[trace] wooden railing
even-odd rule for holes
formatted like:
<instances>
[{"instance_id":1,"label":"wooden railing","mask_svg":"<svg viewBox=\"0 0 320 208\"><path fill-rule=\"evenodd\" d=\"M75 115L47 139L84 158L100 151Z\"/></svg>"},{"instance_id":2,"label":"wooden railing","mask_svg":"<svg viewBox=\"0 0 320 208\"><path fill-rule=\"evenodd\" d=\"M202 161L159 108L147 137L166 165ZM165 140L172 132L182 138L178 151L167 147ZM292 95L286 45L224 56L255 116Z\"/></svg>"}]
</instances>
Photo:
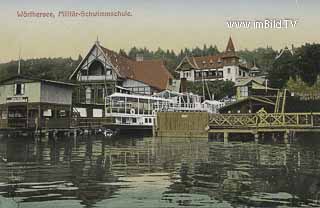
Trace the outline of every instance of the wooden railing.
<instances>
[{"instance_id":1,"label":"wooden railing","mask_svg":"<svg viewBox=\"0 0 320 208\"><path fill-rule=\"evenodd\" d=\"M223 75L212 75L208 76L202 76L204 77L200 76L196 76L195 79L195 80L199 81L197 80L202 80L217 79L222 79L223 77Z\"/></svg>"},{"instance_id":2,"label":"wooden railing","mask_svg":"<svg viewBox=\"0 0 320 208\"><path fill-rule=\"evenodd\" d=\"M278 127L299 128L315 128L320 127L320 113L273 113L259 112L255 114L214 114L210 115L209 121L209 125L211 129L218 128L255 128L259 127L263 128L265 127L274 128Z\"/></svg>"}]
</instances>

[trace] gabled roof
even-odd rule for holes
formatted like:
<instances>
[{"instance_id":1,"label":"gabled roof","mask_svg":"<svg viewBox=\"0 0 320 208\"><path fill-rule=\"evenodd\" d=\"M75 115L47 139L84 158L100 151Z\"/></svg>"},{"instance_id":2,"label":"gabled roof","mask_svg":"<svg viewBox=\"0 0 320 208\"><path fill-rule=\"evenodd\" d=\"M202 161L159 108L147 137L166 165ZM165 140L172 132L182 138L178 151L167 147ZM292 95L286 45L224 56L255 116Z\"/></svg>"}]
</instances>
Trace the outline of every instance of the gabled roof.
<instances>
[{"instance_id":1,"label":"gabled roof","mask_svg":"<svg viewBox=\"0 0 320 208\"><path fill-rule=\"evenodd\" d=\"M153 87L159 90L163 90L167 88L168 80L173 78L172 76L166 68L162 60L147 60L143 61L134 61L130 64L132 64L133 73L133 77L129 77L135 80L140 81Z\"/></svg>"},{"instance_id":2,"label":"gabled roof","mask_svg":"<svg viewBox=\"0 0 320 208\"><path fill-rule=\"evenodd\" d=\"M6 79L0 81L0 84L5 84L5 83L10 81L19 79L28 80L32 82L40 82L52 84L59 85L72 86L76 86L75 84L66 82L51 80L37 78L29 77L21 75L16 75L12 76Z\"/></svg>"},{"instance_id":3,"label":"gabled roof","mask_svg":"<svg viewBox=\"0 0 320 208\"><path fill-rule=\"evenodd\" d=\"M238 100L220 108L219 111L227 109L231 107L247 101L252 100L262 103L270 105L275 105L275 103L271 100L267 98L260 96L250 96L243 99L239 100Z\"/></svg>"},{"instance_id":4,"label":"gabled roof","mask_svg":"<svg viewBox=\"0 0 320 208\"><path fill-rule=\"evenodd\" d=\"M187 54L180 62L178 66L176 67L176 71L179 71L179 69L182 65L183 63L187 62L192 68L196 69L200 68L196 65L196 63L193 56L190 56L190 58Z\"/></svg>"},{"instance_id":5,"label":"gabled roof","mask_svg":"<svg viewBox=\"0 0 320 208\"><path fill-rule=\"evenodd\" d=\"M168 80L173 78L172 76L165 66L162 60L152 60L136 61L129 58L121 55L113 51L102 46L97 42L96 42L90 50L87 56L82 61L70 77L71 78L77 73L83 63L88 57L95 46L102 51L104 56L108 60L119 77L125 79L131 79L142 82L157 89L162 90L166 89Z\"/></svg>"},{"instance_id":6,"label":"gabled roof","mask_svg":"<svg viewBox=\"0 0 320 208\"><path fill-rule=\"evenodd\" d=\"M179 71L182 64L186 61L190 64L192 68L202 70L200 69L216 68L220 68L224 66L224 59L229 58L236 57L234 58L239 58L236 54L234 45L232 40L230 36L225 52L216 55L200 56L196 57L190 56L186 56L184 57L176 68L176 71Z\"/></svg>"},{"instance_id":7,"label":"gabled roof","mask_svg":"<svg viewBox=\"0 0 320 208\"><path fill-rule=\"evenodd\" d=\"M100 45L99 46L102 50L106 56L110 61L112 65L116 68L119 73L120 77L125 78L131 78L134 76L133 73L133 65L132 67L134 61L115 52L104 47Z\"/></svg>"},{"instance_id":8,"label":"gabled roof","mask_svg":"<svg viewBox=\"0 0 320 208\"><path fill-rule=\"evenodd\" d=\"M280 52L275 58L275 60L279 59L281 57L286 54L286 55L291 56L293 55L293 52L286 46L285 48L280 50Z\"/></svg>"},{"instance_id":9,"label":"gabled roof","mask_svg":"<svg viewBox=\"0 0 320 208\"><path fill-rule=\"evenodd\" d=\"M263 85L264 81L263 79L259 79L256 77L250 77L252 78L238 79L236 82L235 87L239 86L243 86L247 85L252 82L254 82L260 85Z\"/></svg>"}]
</instances>

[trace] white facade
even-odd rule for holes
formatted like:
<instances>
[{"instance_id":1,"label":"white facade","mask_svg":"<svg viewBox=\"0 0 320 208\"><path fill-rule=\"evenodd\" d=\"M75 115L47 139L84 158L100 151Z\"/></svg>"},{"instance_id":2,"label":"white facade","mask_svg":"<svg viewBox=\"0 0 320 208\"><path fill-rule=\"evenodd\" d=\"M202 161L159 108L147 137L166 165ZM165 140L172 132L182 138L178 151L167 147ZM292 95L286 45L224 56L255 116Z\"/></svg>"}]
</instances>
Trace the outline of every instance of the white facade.
<instances>
[{"instance_id":1,"label":"white facade","mask_svg":"<svg viewBox=\"0 0 320 208\"><path fill-rule=\"evenodd\" d=\"M123 81L122 86L127 89L134 93L138 94L142 94L151 95L152 93L152 88L148 85L142 82L130 79L125 79L127 80Z\"/></svg>"},{"instance_id":2,"label":"white facade","mask_svg":"<svg viewBox=\"0 0 320 208\"><path fill-rule=\"evenodd\" d=\"M237 79L249 77L249 73L245 70L239 67L240 66L233 65L235 66L224 66L223 68L213 69L199 69L195 70L195 69L190 70L180 71L180 78L186 78L188 82L189 81L194 81L192 82L205 80L210 81L218 80L231 81L235 82Z\"/></svg>"}]
</instances>

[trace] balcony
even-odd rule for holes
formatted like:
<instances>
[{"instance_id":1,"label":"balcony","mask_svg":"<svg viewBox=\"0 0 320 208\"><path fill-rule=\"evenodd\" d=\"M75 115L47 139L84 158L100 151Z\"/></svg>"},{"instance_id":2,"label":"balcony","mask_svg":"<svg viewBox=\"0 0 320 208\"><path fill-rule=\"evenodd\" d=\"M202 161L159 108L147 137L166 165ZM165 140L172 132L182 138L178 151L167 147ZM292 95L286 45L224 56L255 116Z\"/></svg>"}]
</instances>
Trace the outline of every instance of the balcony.
<instances>
[{"instance_id":1,"label":"balcony","mask_svg":"<svg viewBox=\"0 0 320 208\"><path fill-rule=\"evenodd\" d=\"M100 81L109 80L113 80L113 76L111 75L91 75L85 76L87 75L83 75L79 77L78 81Z\"/></svg>"},{"instance_id":2,"label":"balcony","mask_svg":"<svg viewBox=\"0 0 320 208\"><path fill-rule=\"evenodd\" d=\"M200 76L196 76L195 79L195 81L200 81L204 79L204 80L208 80L215 79L213 80L219 79L223 79L223 75L213 75L209 76L202 76L204 77Z\"/></svg>"}]
</instances>

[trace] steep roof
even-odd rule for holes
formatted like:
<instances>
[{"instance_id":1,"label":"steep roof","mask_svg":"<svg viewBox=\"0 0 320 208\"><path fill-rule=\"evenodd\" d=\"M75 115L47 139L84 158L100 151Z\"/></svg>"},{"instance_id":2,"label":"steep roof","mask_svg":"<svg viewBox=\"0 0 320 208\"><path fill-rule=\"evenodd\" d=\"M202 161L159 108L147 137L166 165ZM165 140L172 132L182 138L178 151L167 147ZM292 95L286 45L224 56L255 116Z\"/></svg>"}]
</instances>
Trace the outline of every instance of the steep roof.
<instances>
[{"instance_id":1,"label":"steep roof","mask_svg":"<svg viewBox=\"0 0 320 208\"><path fill-rule=\"evenodd\" d=\"M250 96L243 99L239 100L238 100L234 102L228 104L224 106L219 109L219 112L223 111L238 105L241 103L246 102L250 100L251 100L261 103L271 105L273 105L274 107L275 103L273 101L267 98L260 96Z\"/></svg>"},{"instance_id":2,"label":"steep roof","mask_svg":"<svg viewBox=\"0 0 320 208\"><path fill-rule=\"evenodd\" d=\"M215 68L221 67L223 66L222 59L222 54L218 54L220 55L212 55L208 56L194 57L193 59L200 70L201 69L210 67Z\"/></svg>"},{"instance_id":3,"label":"steep roof","mask_svg":"<svg viewBox=\"0 0 320 208\"><path fill-rule=\"evenodd\" d=\"M280 50L280 52L275 58L276 61L278 59L285 55L290 56L294 55L293 54L293 52L286 46L285 48Z\"/></svg>"},{"instance_id":4,"label":"steep roof","mask_svg":"<svg viewBox=\"0 0 320 208\"><path fill-rule=\"evenodd\" d=\"M235 48L231 37L230 35L227 46L225 51L228 52L235 52Z\"/></svg>"},{"instance_id":5,"label":"steep roof","mask_svg":"<svg viewBox=\"0 0 320 208\"><path fill-rule=\"evenodd\" d=\"M172 76L166 68L162 60L147 60L143 61L134 61L131 63L133 68L133 75L132 79L140 81L151 86L160 90L163 90L167 88L168 80L173 78Z\"/></svg>"},{"instance_id":6,"label":"steep roof","mask_svg":"<svg viewBox=\"0 0 320 208\"><path fill-rule=\"evenodd\" d=\"M127 79L132 79L138 81L140 81L157 89L162 90L166 89L168 82L168 80L173 78L172 76L165 66L162 60L149 60L137 61L133 60L128 57L123 56L113 51L102 46L98 43L95 43L96 46L101 49L105 56L111 63L115 71L116 71L120 78ZM79 70L82 63L80 63L76 70ZM70 76L71 77L74 75L76 71Z\"/></svg>"},{"instance_id":7,"label":"steep roof","mask_svg":"<svg viewBox=\"0 0 320 208\"><path fill-rule=\"evenodd\" d=\"M124 78L133 78L133 63L134 61L115 52L104 47L100 45L99 45L102 50L104 53L109 59L113 66L117 69L120 74L121 77Z\"/></svg>"},{"instance_id":8,"label":"steep roof","mask_svg":"<svg viewBox=\"0 0 320 208\"><path fill-rule=\"evenodd\" d=\"M239 79L237 80L235 86L235 87L240 86L244 86L249 84L250 82L254 82L258 84L263 85L263 84L265 80L261 79L257 77L249 77L251 78Z\"/></svg>"},{"instance_id":9,"label":"steep roof","mask_svg":"<svg viewBox=\"0 0 320 208\"><path fill-rule=\"evenodd\" d=\"M234 45L231 37L230 37L225 51L222 53L216 55L200 56L196 57L190 56L186 56L182 59L180 63L176 68L177 72L178 71L182 64L187 61L190 65L192 68L199 69L218 68L223 67L224 65L223 59L235 57L235 58L239 58L236 54Z\"/></svg>"}]
</instances>

